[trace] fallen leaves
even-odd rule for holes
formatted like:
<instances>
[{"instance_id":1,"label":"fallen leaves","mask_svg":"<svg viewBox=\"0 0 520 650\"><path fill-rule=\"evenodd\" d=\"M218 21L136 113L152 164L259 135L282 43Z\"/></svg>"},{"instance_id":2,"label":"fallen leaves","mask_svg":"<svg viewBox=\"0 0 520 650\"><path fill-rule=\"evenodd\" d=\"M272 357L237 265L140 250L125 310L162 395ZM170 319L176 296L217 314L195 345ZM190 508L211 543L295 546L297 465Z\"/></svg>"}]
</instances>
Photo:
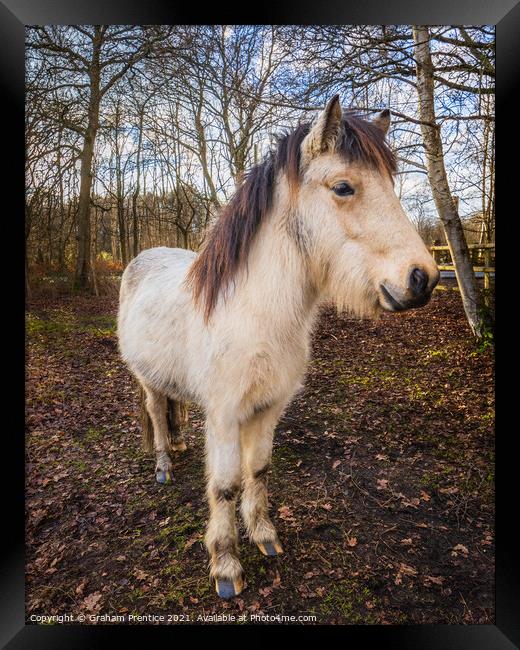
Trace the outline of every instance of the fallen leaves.
<instances>
[{"instance_id":1,"label":"fallen leaves","mask_svg":"<svg viewBox=\"0 0 520 650\"><path fill-rule=\"evenodd\" d=\"M397 496L401 497L401 502L404 507L411 507L417 509L420 503L420 499L416 497L413 497L409 499L404 495L400 492Z\"/></svg>"},{"instance_id":2,"label":"fallen leaves","mask_svg":"<svg viewBox=\"0 0 520 650\"><path fill-rule=\"evenodd\" d=\"M457 557L461 552L463 556L468 556L469 552L467 547L461 544L456 544L453 548L451 552L451 555Z\"/></svg>"},{"instance_id":3,"label":"fallen leaves","mask_svg":"<svg viewBox=\"0 0 520 650\"><path fill-rule=\"evenodd\" d=\"M196 532L187 540L184 546L184 550L186 550L190 548L198 541L202 540L203 535L199 532Z\"/></svg>"},{"instance_id":4,"label":"fallen leaves","mask_svg":"<svg viewBox=\"0 0 520 650\"><path fill-rule=\"evenodd\" d=\"M479 542L483 545L491 546L493 542L493 537L491 533L487 532L488 533L485 533L481 541Z\"/></svg>"},{"instance_id":5,"label":"fallen leaves","mask_svg":"<svg viewBox=\"0 0 520 650\"><path fill-rule=\"evenodd\" d=\"M83 595L83 592L87 582L86 578L83 578L81 582L76 586L75 590L75 594L80 596Z\"/></svg>"},{"instance_id":6,"label":"fallen leaves","mask_svg":"<svg viewBox=\"0 0 520 650\"><path fill-rule=\"evenodd\" d=\"M302 599L318 612L336 584L347 590L355 579L369 590L359 596L362 621L370 613L382 621L418 623L452 620L474 623L492 617L493 551L493 502L483 490L492 483L486 482L468 498L465 476L475 483L491 469L489 421L480 418L491 409L492 376L490 360L470 358L463 333L464 317L457 305L441 305L435 294L428 308L416 312L412 326L408 315L383 317L378 325L326 313L321 323L305 388L296 398L277 431L270 482L271 513L284 541L285 554L280 560L266 561L242 539L241 552L250 588L231 604L221 604L208 586L206 553L202 545L207 507L204 501L202 413L190 411L189 452L176 458L178 482L170 491L153 483L153 458L141 453L136 389L117 356L117 345L100 345L96 337L83 333L31 341L28 368L27 501L27 608L32 613L60 613L75 604L77 610L134 612L178 609L181 613L234 611L258 612L301 611ZM435 328L435 346L449 348L448 363L436 358L435 372L416 363L432 345L431 326ZM347 623L352 612L335 609L319 621ZM463 593L468 609L457 618L459 590ZM66 310L76 309L76 298L54 304ZM88 299L80 309L100 309L98 301ZM399 598L399 608L387 607L393 591ZM461 388L470 390L462 397L468 408L461 412ZM410 381L423 391L411 397ZM381 371L397 381L379 380Z\"/></svg>"},{"instance_id":7,"label":"fallen leaves","mask_svg":"<svg viewBox=\"0 0 520 650\"><path fill-rule=\"evenodd\" d=\"M268 586L270 587L259 588L258 592L264 597L265 597L269 596L272 592L273 591L273 587L272 587Z\"/></svg>"},{"instance_id":8,"label":"fallen leaves","mask_svg":"<svg viewBox=\"0 0 520 650\"><path fill-rule=\"evenodd\" d=\"M280 506L278 509L278 517L284 520L290 520L290 521L294 520L294 516L290 507L288 506Z\"/></svg>"},{"instance_id":9,"label":"fallen leaves","mask_svg":"<svg viewBox=\"0 0 520 650\"><path fill-rule=\"evenodd\" d=\"M399 566L398 572L394 579L394 584L398 585L402 584L403 578L404 576L409 577L413 577L417 576L418 572L415 568L406 564L402 563Z\"/></svg>"},{"instance_id":10,"label":"fallen leaves","mask_svg":"<svg viewBox=\"0 0 520 650\"><path fill-rule=\"evenodd\" d=\"M87 611L94 612L98 611L102 608L99 602L102 598L102 594L98 591L91 594L84 599L81 605L82 609L86 609Z\"/></svg>"},{"instance_id":11,"label":"fallen leaves","mask_svg":"<svg viewBox=\"0 0 520 650\"><path fill-rule=\"evenodd\" d=\"M136 568L133 572L133 574L139 582L140 581L146 581L149 579L149 575L147 573L142 570L138 568Z\"/></svg>"},{"instance_id":12,"label":"fallen leaves","mask_svg":"<svg viewBox=\"0 0 520 650\"><path fill-rule=\"evenodd\" d=\"M440 493L449 495L456 494L459 492L459 488L456 486L451 486L443 488L439 488Z\"/></svg>"},{"instance_id":13,"label":"fallen leaves","mask_svg":"<svg viewBox=\"0 0 520 650\"><path fill-rule=\"evenodd\" d=\"M171 517L168 517L163 520L158 522L158 526L160 527L164 527L168 525L170 523L171 519Z\"/></svg>"},{"instance_id":14,"label":"fallen leaves","mask_svg":"<svg viewBox=\"0 0 520 650\"><path fill-rule=\"evenodd\" d=\"M259 588L258 592L263 596L266 597L270 596L273 591L280 587L281 583L281 576L278 570L277 572L276 570L274 578L271 585L266 587Z\"/></svg>"}]
</instances>

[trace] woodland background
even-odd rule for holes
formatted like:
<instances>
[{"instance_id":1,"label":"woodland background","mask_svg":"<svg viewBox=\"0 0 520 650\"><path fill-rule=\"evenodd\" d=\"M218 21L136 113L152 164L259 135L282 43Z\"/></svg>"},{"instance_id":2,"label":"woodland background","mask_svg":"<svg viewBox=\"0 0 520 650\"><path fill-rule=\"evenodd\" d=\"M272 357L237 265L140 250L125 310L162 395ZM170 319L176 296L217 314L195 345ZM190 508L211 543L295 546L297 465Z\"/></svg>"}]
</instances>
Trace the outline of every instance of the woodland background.
<instances>
[{"instance_id":1,"label":"woodland background","mask_svg":"<svg viewBox=\"0 0 520 650\"><path fill-rule=\"evenodd\" d=\"M103 292L106 276L119 273L140 250L159 244L198 249L220 208L231 196L243 173L266 154L279 132L313 116L336 91L340 94L343 106L357 108L364 116L389 106L394 117L389 141L400 157L396 191L427 244L453 242L459 258L464 256L464 242L494 242L495 220L494 153L494 27L312 26L49 26L27 28L26 171L26 255L27 291L46 283L67 282L69 287ZM450 236L448 224L461 220L466 238ZM420 41L427 44L429 59L421 63Z\"/></svg>"}]
</instances>

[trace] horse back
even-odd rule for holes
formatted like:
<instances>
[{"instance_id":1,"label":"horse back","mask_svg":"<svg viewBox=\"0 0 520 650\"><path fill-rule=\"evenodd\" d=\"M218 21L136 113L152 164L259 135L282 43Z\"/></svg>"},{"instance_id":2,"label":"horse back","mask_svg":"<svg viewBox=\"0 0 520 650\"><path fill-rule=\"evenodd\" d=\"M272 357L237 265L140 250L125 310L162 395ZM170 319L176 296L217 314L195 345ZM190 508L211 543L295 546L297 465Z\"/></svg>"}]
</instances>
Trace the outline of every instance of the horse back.
<instances>
[{"instance_id":1,"label":"horse back","mask_svg":"<svg viewBox=\"0 0 520 650\"><path fill-rule=\"evenodd\" d=\"M197 255L193 252L185 249L162 247L156 247L143 251L128 264L122 276L120 291L120 304L131 298L144 281L155 275L159 281L161 276L165 276L182 281L189 267Z\"/></svg>"}]
</instances>

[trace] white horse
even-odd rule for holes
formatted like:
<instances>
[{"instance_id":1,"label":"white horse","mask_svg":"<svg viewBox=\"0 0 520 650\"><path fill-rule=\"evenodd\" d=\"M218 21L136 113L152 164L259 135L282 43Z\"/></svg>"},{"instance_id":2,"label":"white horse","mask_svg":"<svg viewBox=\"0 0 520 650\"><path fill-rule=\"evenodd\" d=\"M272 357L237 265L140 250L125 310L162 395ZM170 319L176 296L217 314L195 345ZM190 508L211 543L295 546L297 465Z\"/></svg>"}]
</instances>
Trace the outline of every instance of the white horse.
<instances>
[{"instance_id":1,"label":"white horse","mask_svg":"<svg viewBox=\"0 0 520 650\"><path fill-rule=\"evenodd\" d=\"M384 139L391 120L387 109L370 122L343 110L336 95L312 125L303 124L279 139L276 149L263 162L251 170L214 227L201 253L162 247L144 251L127 266L121 284L118 332L121 355L144 389L157 457L157 481L169 481L171 474L170 450L186 448L175 422L167 417L171 401L196 402L205 410L206 425L207 494L211 511L205 539L210 556L210 573L220 597L230 598L243 590L243 570L238 557L235 506L242 485L241 512L250 538L266 556L283 552L268 510L267 475L271 460L273 433L281 414L301 384L308 363L311 331L320 301L329 300L358 317L375 317L383 310L398 311L426 304L439 278L437 267L417 232L405 214L394 191L395 158Z\"/></svg>"}]
</instances>

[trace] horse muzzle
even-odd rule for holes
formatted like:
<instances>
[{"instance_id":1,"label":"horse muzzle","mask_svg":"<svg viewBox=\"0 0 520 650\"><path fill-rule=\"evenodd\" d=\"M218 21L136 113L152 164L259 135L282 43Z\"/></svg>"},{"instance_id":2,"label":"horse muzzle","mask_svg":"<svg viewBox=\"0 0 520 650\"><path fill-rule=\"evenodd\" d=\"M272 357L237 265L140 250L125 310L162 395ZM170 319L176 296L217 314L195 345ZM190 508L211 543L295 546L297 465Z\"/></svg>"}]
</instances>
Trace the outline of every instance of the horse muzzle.
<instances>
[{"instance_id":1,"label":"horse muzzle","mask_svg":"<svg viewBox=\"0 0 520 650\"><path fill-rule=\"evenodd\" d=\"M433 290L437 284L440 276L438 271L431 279L425 271L415 266L410 272L408 278L408 287L403 291L385 280L380 286L380 303L382 307L389 311L403 311L424 306L428 303L431 297Z\"/></svg>"}]
</instances>

